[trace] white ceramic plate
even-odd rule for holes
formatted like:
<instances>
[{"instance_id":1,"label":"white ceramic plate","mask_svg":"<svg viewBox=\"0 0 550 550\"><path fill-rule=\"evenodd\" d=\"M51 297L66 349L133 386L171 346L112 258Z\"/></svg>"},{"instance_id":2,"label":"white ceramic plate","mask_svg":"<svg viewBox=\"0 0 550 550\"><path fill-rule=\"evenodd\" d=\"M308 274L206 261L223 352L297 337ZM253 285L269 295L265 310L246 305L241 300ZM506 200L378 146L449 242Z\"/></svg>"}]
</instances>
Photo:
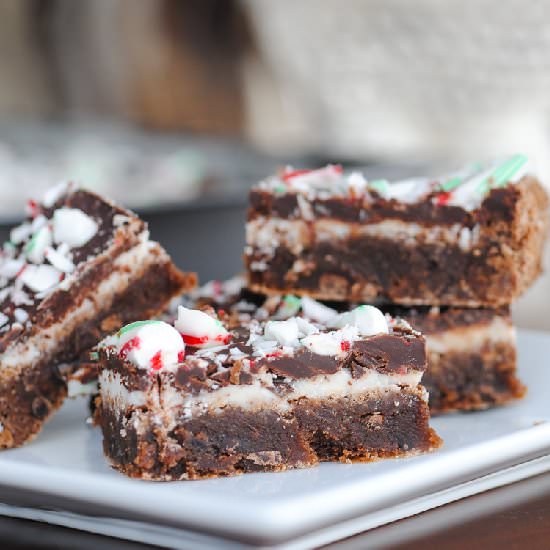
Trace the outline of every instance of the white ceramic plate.
<instances>
[{"instance_id":1,"label":"white ceramic plate","mask_svg":"<svg viewBox=\"0 0 550 550\"><path fill-rule=\"evenodd\" d=\"M85 424L86 406L83 401L67 403L36 441L24 448L0 453L0 485L18 507L0 507L0 513L40 520L133 539L184 547L221 539L236 543L306 547L331 541L491 488L509 483L550 469L550 408L548 400L550 335L536 332L521 332L519 337L520 375L529 387L528 398L513 405L479 413L453 415L434 419L432 423L445 442L444 447L436 453L408 459L389 460L368 464L324 464L317 468L272 474L250 474L234 478L187 482L159 483L131 480L111 470L102 458L100 432ZM28 509L29 505L49 508L49 511Z\"/></svg>"}]
</instances>

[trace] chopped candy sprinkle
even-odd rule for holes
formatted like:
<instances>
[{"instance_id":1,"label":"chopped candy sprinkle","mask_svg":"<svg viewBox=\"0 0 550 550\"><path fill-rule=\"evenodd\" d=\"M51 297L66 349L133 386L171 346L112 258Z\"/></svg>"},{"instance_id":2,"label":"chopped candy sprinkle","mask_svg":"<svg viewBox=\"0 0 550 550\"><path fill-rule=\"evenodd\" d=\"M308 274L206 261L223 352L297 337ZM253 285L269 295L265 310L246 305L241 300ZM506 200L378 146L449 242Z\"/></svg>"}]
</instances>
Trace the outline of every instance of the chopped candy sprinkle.
<instances>
[{"instance_id":1,"label":"chopped candy sprinkle","mask_svg":"<svg viewBox=\"0 0 550 550\"><path fill-rule=\"evenodd\" d=\"M123 335L131 331L144 326L154 324L158 324L162 323L162 321L156 320L147 320L143 321L137 321L127 325L123 327L119 330L119 335Z\"/></svg>"},{"instance_id":2,"label":"chopped candy sprinkle","mask_svg":"<svg viewBox=\"0 0 550 550\"><path fill-rule=\"evenodd\" d=\"M387 180L380 179L382 180L374 180L370 182L368 182L368 187L374 190L379 193L383 194L387 192L389 188L389 184Z\"/></svg>"},{"instance_id":3,"label":"chopped candy sprinkle","mask_svg":"<svg viewBox=\"0 0 550 550\"><path fill-rule=\"evenodd\" d=\"M157 370L178 364L185 351L185 344L180 334L170 324L160 321L139 321L126 326L113 336L107 338L99 344L99 349L112 346L123 360L131 362L140 368Z\"/></svg>"},{"instance_id":4,"label":"chopped candy sprinkle","mask_svg":"<svg viewBox=\"0 0 550 550\"><path fill-rule=\"evenodd\" d=\"M294 170L290 168L281 174L269 178L259 183L257 188L276 193L295 193L310 200L317 198L324 200L332 196L350 197L354 199L363 196L366 190L374 191L384 199L410 204L420 202L429 198L432 193L453 193L449 200L432 198L436 204L456 206L471 211L479 207L490 189L519 181L526 172L528 161L526 155L514 155L503 162L488 164L471 164L466 168L449 175L437 178L416 178L393 182L382 179L365 182L361 173L344 174L341 166L329 165L323 168L308 170ZM315 205L318 211L323 205Z\"/></svg>"},{"instance_id":5,"label":"chopped candy sprinkle","mask_svg":"<svg viewBox=\"0 0 550 550\"><path fill-rule=\"evenodd\" d=\"M33 218L36 218L40 213L40 208L38 204L35 200L31 199L29 199L26 204L26 209L25 207L26 213L27 215Z\"/></svg>"},{"instance_id":6,"label":"chopped candy sprinkle","mask_svg":"<svg viewBox=\"0 0 550 550\"><path fill-rule=\"evenodd\" d=\"M131 351L140 347L141 343L141 339L136 336L123 344L119 351L119 356L125 361L127 357Z\"/></svg>"},{"instance_id":7,"label":"chopped candy sprinkle","mask_svg":"<svg viewBox=\"0 0 550 550\"><path fill-rule=\"evenodd\" d=\"M151 359L151 368L156 371L157 371L163 368L162 352L160 349Z\"/></svg>"},{"instance_id":8,"label":"chopped candy sprinkle","mask_svg":"<svg viewBox=\"0 0 550 550\"><path fill-rule=\"evenodd\" d=\"M68 258L59 252L59 246L57 251L49 246L45 251L45 256L48 261L55 267L61 271L65 273L70 273L74 271L75 267L74 263Z\"/></svg>"},{"instance_id":9,"label":"chopped candy sprinkle","mask_svg":"<svg viewBox=\"0 0 550 550\"><path fill-rule=\"evenodd\" d=\"M447 193L462 184L462 179L458 177L456 177L442 183L440 187L442 191L447 192Z\"/></svg>"},{"instance_id":10,"label":"chopped candy sprinkle","mask_svg":"<svg viewBox=\"0 0 550 550\"><path fill-rule=\"evenodd\" d=\"M436 199L436 204L441 205L446 205L452 197L452 193L448 192L443 192L438 195Z\"/></svg>"},{"instance_id":11,"label":"chopped candy sprinkle","mask_svg":"<svg viewBox=\"0 0 550 550\"><path fill-rule=\"evenodd\" d=\"M311 173L314 170L308 169L300 169L296 170L292 170L288 172L285 172L282 177L284 181L288 181L293 178L299 176Z\"/></svg>"},{"instance_id":12,"label":"chopped candy sprinkle","mask_svg":"<svg viewBox=\"0 0 550 550\"><path fill-rule=\"evenodd\" d=\"M37 264L41 264L44 260L46 249L52 244L52 237L50 228L47 226L43 226L36 232L34 234L31 239L24 248L24 251L30 262Z\"/></svg>"},{"instance_id":13,"label":"chopped candy sprinkle","mask_svg":"<svg viewBox=\"0 0 550 550\"><path fill-rule=\"evenodd\" d=\"M97 232L98 226L96 222L89 216L81 210L73 208L62 207L55 211L53 217L53 235L55 243L67 243L71 249L83 246L92 239Z\"/></svg>"},{"instance_id":14,"label":"chopped candy sprinkle","mask_svg":"<svg viewBox=\"0 0 550 550\"><path fill-rule=\"evenodd\" d=\"M200 348L204 348L216 346L221 343L225 344L229 342L231 336L220 321L214 318L202 311L189 309L179 305L178 310L178 317L175 323L175 327L180 333L187 344Z\"/></svg>"}]
</instances>

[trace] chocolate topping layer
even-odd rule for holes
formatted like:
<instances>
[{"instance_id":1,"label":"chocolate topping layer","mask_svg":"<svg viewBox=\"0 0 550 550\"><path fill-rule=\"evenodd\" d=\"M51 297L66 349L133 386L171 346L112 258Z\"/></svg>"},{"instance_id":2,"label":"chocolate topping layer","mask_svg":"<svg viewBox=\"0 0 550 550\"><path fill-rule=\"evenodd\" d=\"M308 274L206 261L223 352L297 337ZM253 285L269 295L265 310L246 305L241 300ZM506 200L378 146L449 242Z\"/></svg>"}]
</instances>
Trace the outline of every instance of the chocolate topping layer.
<instances>
[{"instance_id":1,"label":"chocolate topping layer","mask_svg":"<svg viewBox=\"0 0 550 550\"><path fill-rule=\"evenodd\" d=\"M459 224L471 228L478 224L485 224L498 221L513 222L514 216L514 205L519 200L522 186L538 184L537 180L531 176L526 176L517 184L491 190L478 209L471 212L461 207L437 203L435 194L430 194L420 203L405 204L396 200L385 200L374 193L366 200L347 197L333 197L322 200L318 198L311 201L312 211L315 219L331 218L346 222L376 223L389 219L418 223L424 225L448 225ZM303 218L299 207L296 193L289 192L277 195L265 190L251 189L249 197L250 207L248 217L249 221L259 216L280 218L289 220Z\"/></svg>"},{"instance_id":2,"label":"chocolate topping layer","mask_svg":"<svg viewBox=\"0 0 550 550\"><path fill-rule=\"evenodd\" d=\"M302 350L292 357L277 357L270 359L263 359L256 362L252 372L258 372L262 367L268 369L277 375L297 379L308 378L323 374L328 375L336 373L342 366L342 362L334 357L315 354L307 350Z\"/></svg>"}]
</instances>

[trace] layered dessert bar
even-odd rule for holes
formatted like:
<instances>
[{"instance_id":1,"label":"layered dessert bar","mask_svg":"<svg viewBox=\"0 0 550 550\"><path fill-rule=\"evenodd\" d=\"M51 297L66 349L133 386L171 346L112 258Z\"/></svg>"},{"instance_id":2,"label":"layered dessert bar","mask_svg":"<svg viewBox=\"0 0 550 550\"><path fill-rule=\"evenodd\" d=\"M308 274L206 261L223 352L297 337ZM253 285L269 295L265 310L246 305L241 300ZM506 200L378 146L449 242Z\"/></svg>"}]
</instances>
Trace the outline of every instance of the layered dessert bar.
<instances>
[{"instance_id":1,"label":"layered dessert bar","mask_svg":"<svg viewBox=\"0 0 550 550\"><path fill-rule=\"evenodd\" d=\"M504 404L524 396L525 388L518 379L516 367L516 336L508 306L495 309L482 308L429 307L425 306L409 307L385 306L381 309L394 317L402 317L425 336L427 347L428 367L422 379L423 386L428 390L431 414L446 412L476 410ZM313 320L328 319L343 309L354 308L353 304L329 302L323 304L308 297L299 298L293 295L275 295L267 296L252 292L246 288L244 278L239 276L227 281L212 281L193 291L178 301L189 307L210 305L223 315L229 324L236 326L253 318L261 320L274 319L284 320L290 316L300 315ZM174 317L174 309L166 318Z\"/></svg>"},{"instance_id":2,"label":"layered dessert bar","mask_svg":"<svg viewBox=\"0 0 550 550\"><path fill-rule=\"evenodd\" d=\"M182 273L175 268L166 252L156 243L149 240L146 224L133 214L96 195L69 184L61 184L49 190L41 203L30 201L28 205L28 220L11 231L10 240L4 244L0 259L0 448L18 447L36 435L46 420L61 404L67 392L66 382L58 366L75 361L102 338L128 322L158 313L175 295L194 286L196 276Z\"/></svg>"},{"instance_id":3,"label":"layered dessert bar","mask_svg":"<svg viewBox=\"0 0 550 550\"><path fill-rule=\"evenodd\" d=\"M516 155L503 162L488 166L474 165L460 172L439 178L413 179L391 183L383 180L368 181L359 173L344 174L341 167L332 165L316 170L286 170L256 185L251 191L246 236L245 258L251 290L264 293L292 293L324 300L337 300L408 305L449 305L469 307L496 307L510 303L528 287L541 271L541 256L548 227L548 197L540 183L527 172L527 157Z\"/></svg>"},{"instance_id":4,"label":"layered dessert bar","mask_svg":"<svg viewBox=\"0 0 550 550\"><path fill-rule=\"evenodd\" d=\"M469 309L448 307L408 308L404 311L394 309L392 313L403 313L412 326L423 333L426 339L428 354L428 368L423 378L423 384L430 394L430 407L432 414L460 410L476 410L504 404L524 396L527 390L517 377L516 362L516 334L508 308L492 309Z\"/></svg>"},{"instance_id":5,"label":"layered dessert bar","mask_svg":"<svg viewBox=\"0 0 550 550\"><path fill-rule=\"evenodd\" d=\"M328 323L314 323L300 317L264 322L254 319L231 325L222 311L218 317L212 308L197 311L180 306L174 325L159 320L138 322L125 327L99 344L99 395L96 401L95 420L103 432L105 453L113 467L131 477L154 480L174 480L236 475L244 472L275 471L313 466L322 461L364 461L412 455L439 447L441 441L429 426L427 394L419 382L426 367L425 339L404 321L386 318L377 308L366 306L334 316Z\"/></svg>"}]
</instances>

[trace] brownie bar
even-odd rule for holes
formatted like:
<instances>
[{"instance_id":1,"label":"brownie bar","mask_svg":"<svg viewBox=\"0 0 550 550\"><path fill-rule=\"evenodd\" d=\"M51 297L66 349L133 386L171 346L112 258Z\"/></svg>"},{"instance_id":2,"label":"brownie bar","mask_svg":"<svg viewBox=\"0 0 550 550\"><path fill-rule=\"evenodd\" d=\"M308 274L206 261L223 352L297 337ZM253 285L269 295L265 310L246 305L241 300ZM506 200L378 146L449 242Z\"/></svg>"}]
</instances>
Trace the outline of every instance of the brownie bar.
<instances>
[{"instance_id":1,"label":"brownie bar","mask_svg":"<svg viewBox=\"0 0 550 550\"><path fill-rule=\"evenodd\" d=\"M408 180L392 183L380 180L369 182L359 173L344 175L340 167L333 166L311 171L285 171L260 183L251 190L245 256L250 289L263 293L290 293L310 296L318 299L411 305L450 305L468 307L496 307L510 303L526 290L540 273L543 245L548 229L548 197L540 183L526 172L526 158L518 155L503 163L485 167L477 166L442 178Z\"/></svg>"},{"instance_id":2,"label":"brownie bar","mask_svg":"<svg viewBox=\"0 0 550 550\"><path fill-rule=\"evenodd\" d=\"M403 318L426 337L428 362L428 368L421 381L429 393L429 401L432 414L445 412L475 410L503 404L524 396L525 388L517 378L516 367L516 345L515 330L507 307L495 309L483 308L472 309L466 308L417 306L413 307L383 306L382 310L394 317ZM330 302L320 303L306 297L302 299L292 295L275 295L267 296L248 291L244 277L236 277L227 281L212 281L181 298L182 302L189 307L212 305L233 326L251 319L283 319L293 315L304 315L309 318L329 318L344 309L354 308L354 304ZM166 315L165 319L174 319L174 310Z\"/></svg>"},{"instance_id":3,"label":"brownie bar","mask_svg":"<svg viewBox=\"0 0 550 550\"><path fill-rule=\"evenodd\" d=\"M363 461L416 454L437 448L442 443L430 427L427 394L419 383L426 364L424 338L403 321L387 320L377 308L363 307L341 314L327 324L309 322L303 318L291 317L284 321L261 322L255 319L233 326L226 317L217 318L212 308L202 311L179 307L174 326L163 321L136 322L103 341L99 347L99 396L96 401L95 422L103 428L104 450L113 467L129 476L155 480L199 479L258 471L275 471L313 466L322 461Z\"/></svg>"},{"instance_id":4,"label":"brownie bar","mask_svg":"<svg viewBox=\"0 0 550 550\"><path fill-rule=\"evenodd\" d=\"M516 362L516 336L508 308L496 309L422 308L408 310L406 317L413 327L423 332L426 338L428 354L428 369L423 378L423 383L430 395L430 409L433 414L461 410L476 410L504 404L524 396L527 388L517 379Z\"/></svg>"},{"instance_id":5,"label":"brownie bar","mask_svg":"<svg viewBox=\"0 0 550 550\"><path fill-rule=\"evenodd\" d=\"M155 315L175 295L194 286L196 282L194 275L181 273L174 266L165 251L156 243L149 241L146 225L133 214L92 193L80 189L71 184L61 184L48 192L41 204L31 200L28 205L28 220L12 230L10 242L5 243L0 261L0 359L2 366L0 377L0 449L18 446L35 437L47 419L62 403L68 392L62 364L71 364L100 339L127 322L146 315Z\"/></svg>"}]
</instances>

